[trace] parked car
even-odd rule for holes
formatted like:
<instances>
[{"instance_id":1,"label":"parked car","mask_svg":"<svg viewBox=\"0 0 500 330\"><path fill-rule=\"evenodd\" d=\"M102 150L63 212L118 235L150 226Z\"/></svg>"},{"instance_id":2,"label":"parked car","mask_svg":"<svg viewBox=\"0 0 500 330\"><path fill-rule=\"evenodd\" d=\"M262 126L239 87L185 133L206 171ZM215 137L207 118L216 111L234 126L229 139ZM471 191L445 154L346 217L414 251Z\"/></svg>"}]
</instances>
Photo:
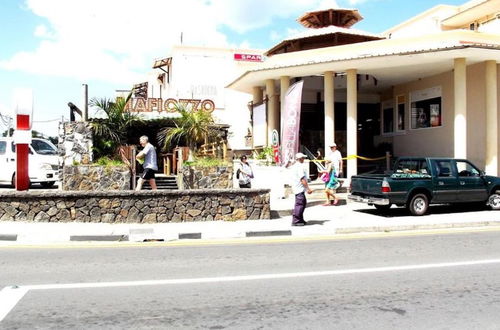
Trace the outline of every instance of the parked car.
<instances>
[{"instance_id":1,"label":"parked car","mask_svg":"<svg viewBox=\"0 0 500 330\"><path fill-rule=\"evenodd\" d=\"M57 149L50 141L38 138L33 138L30 146L29 163L29 175L30 183L40 183L43 187L48 188L52 186L59 180L58 176L59 168ZM8 184L15 185L16 161L15 144L13 138L6 137L0 139L0 165L2 169L0 172L0 184Z\"/></svg>"},{"instance_id":2,"label":"parked car","mask_svg":"<svg viewBox=\"0 0 500 330\"><path fill-rule=\"evenodd\" d=\"M420 216L426 213L430 204L481 202L486 204L495 210L500 209L500 178L487 175L466 159L438 158L411 158L399 158L395 163L394 171L388 174L376 175L363 175L353 176L351 180L351 192L348 199L373 205L380 210L387 210L394 204L398 206L406 206L413 215Z\"/></svg>"}]
</instances>

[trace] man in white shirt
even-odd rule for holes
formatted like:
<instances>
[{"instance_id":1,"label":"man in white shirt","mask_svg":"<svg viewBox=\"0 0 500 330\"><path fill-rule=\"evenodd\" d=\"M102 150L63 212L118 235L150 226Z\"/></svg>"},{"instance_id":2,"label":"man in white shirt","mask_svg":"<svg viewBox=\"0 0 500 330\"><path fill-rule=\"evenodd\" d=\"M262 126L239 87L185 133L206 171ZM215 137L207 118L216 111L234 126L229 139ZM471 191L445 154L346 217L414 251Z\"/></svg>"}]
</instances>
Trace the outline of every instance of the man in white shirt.
<instances>
[{"instance_id":1,"label":"man in white shirt","mask_svg":"<svg viewBox=\"0 0 500 330\"><path fill-rule=\"evenodd\" d=\"M312 191L308 186L307 177L307 173L305 168L303 164L304 160L307 156L305 154L298 152L295 157L297 162L292 166L292 191L295 196L295 204L294 209L292 215L292 226L302 226L306 225L303 215L306 207L307 201L305 196L305 192L311 195Z\"/></svg>"},{"instance_id":2,"label":"man in white shirt","mask_svg":"<svg viewBox=\"0 0 500 330\"><path fill-rule=\"evenodd\" d=\"M136 158L140 163L144 158L143 167L144 171L139 179L136 187L136 191L140 191L145 180L148 180L152 190L157 190L155 178L155 173L158 169L157 162L157 158L155 148L148 141L148 136L140 136L140 144L145 148L137 154Z\"/></svg>"},{"instance_id":3,"label":"man in white shirt","mask_svg":"<svg viewBox=\"0 0 500 330\"><path fill-rule=\"evenodd\" d=\"M334 169L336 178L337 177L339 177L343 171L343 163L342 156L339 150L337 150L337 146L335 142L330 145L331 152L326 158L327 161L332 163L332 168Z\"/></svg>"}]
</instances>

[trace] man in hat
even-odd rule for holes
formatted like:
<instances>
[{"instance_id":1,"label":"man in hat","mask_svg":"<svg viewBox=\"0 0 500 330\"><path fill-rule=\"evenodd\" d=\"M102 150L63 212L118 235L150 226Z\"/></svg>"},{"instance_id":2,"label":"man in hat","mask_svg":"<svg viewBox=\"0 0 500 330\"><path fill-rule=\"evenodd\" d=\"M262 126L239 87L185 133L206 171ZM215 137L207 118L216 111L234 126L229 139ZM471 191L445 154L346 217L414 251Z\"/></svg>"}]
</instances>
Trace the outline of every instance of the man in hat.
<instances>
[{"instance_id":1,"label":"man in hat","mask_svg":"<svg viewBox=\"0 0 500 330\"><path fill-rule=\"evenodd\" d=\"M292 215L292 226L302 226L306 225L303 215L306 207L307 201L305 196L305 192L311 195L312 191L308 186L307 177L307 173L303 163L307 157L305 154L298 152L295 157L296 161L292 168L292 191L295 196L295 204L294 209Z\"/></svg>"},{"instance_id":2,"label":"man in hat","mask_svg":"<svg viewBox=\"0 0 500 330\"><path fill-rule=\"evenodd\" d=\"M331 143L330 146L331 153L327 156L327 162L331 162L332 164L332 169L334 170L336 178L337 177L339 177L343 171L343 163L342 156L339 150L337 150L337 146L336 143Z\"/></svg>"}]
</instances>

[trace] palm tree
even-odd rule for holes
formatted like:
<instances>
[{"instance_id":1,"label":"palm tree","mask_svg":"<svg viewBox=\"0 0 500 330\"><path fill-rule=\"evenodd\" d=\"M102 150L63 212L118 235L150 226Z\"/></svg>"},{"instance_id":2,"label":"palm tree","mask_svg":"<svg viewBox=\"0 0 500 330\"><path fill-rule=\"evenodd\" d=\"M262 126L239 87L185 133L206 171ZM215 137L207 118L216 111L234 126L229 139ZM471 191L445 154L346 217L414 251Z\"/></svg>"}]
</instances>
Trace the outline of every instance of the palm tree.
<instances>
[{"instance_id":1,"label":"palm tree","mask_svg":"<svg viewBox=\"0 0 500 330\"><path fill-rule=\"evenodd\" d=\"M139 115L126 110L126 105L131 97L130 93L127 98L117 98L114 102L110 99L104 98L99 99L95 98L91 100L90 105L99 108L99 112L104 113L105 118L93 118L91 123L94 134L94 149L97 153L96 158L103 156L108 156L114 158L118 146L125 144L127 136L128 129L135 123L144 121Z\"/></svg>"},{"instance_id":2,"label":"palm tree","mask_svg":"<svg viewBox=\"0 0 500 330\"><path fill-rule=\"evenodd\" d=\"M188 108L178 102L175 106L175 108L181 116L173 120L176 127L166 127L160 130L157 135L158 141L163 147L163 149L168 149L172 142L178 143L182 137L190 149L191 150L196 151L199 143L207 142L209 138L217 135L217 131L214 125L214 120L210 112Z\"/></svg>"}]
</instances>

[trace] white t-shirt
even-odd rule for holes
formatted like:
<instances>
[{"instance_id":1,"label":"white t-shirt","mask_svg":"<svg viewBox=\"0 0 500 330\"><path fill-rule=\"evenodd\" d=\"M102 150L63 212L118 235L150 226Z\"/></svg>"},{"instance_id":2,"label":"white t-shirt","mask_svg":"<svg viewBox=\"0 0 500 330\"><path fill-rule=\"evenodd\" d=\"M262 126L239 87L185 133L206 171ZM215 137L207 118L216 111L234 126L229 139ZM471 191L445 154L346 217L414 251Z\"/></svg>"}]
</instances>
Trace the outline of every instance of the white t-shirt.
<instances>
[{"instance_id":1,"label":"white t-shirt","mask_svg":"<svg viewBox=\"0 0 500 330\"><path fill-rule=\"evenodd\" d=\"M292 179L291 185L292 191L295 195L305 191L305 186L302 184L301 179L303 178L307 180L307 173L304 164L297 161L292 167L291 170L291 181Z\"/></svg>"},{"instance_id":2,"label":"white t-shirt","mask_svg":"<svg viewBox=\"0 0 500 330\"><path fill-rule=\"evenodd\" d=\"M335 150L335 151L330 153L326 158L328 161L332 162L332 166L338 176L338 174L340 171L340 165L342 161L342 156L339 150Z\"/></svg>"},{"instance_id":3,"label":"white t-shirt","mask_svg":"<svg viewBox=\"0 0 500 330\"><path fill-rule=\"evenodd\" d=\"M253 179L253 173L252 169L248 163L246 163L240 162L240 170L243 172L240 172L239 179L239 183L242 184L246 184L250 183L251 179L252 177Z\"/></svg>"}]
</instances>

